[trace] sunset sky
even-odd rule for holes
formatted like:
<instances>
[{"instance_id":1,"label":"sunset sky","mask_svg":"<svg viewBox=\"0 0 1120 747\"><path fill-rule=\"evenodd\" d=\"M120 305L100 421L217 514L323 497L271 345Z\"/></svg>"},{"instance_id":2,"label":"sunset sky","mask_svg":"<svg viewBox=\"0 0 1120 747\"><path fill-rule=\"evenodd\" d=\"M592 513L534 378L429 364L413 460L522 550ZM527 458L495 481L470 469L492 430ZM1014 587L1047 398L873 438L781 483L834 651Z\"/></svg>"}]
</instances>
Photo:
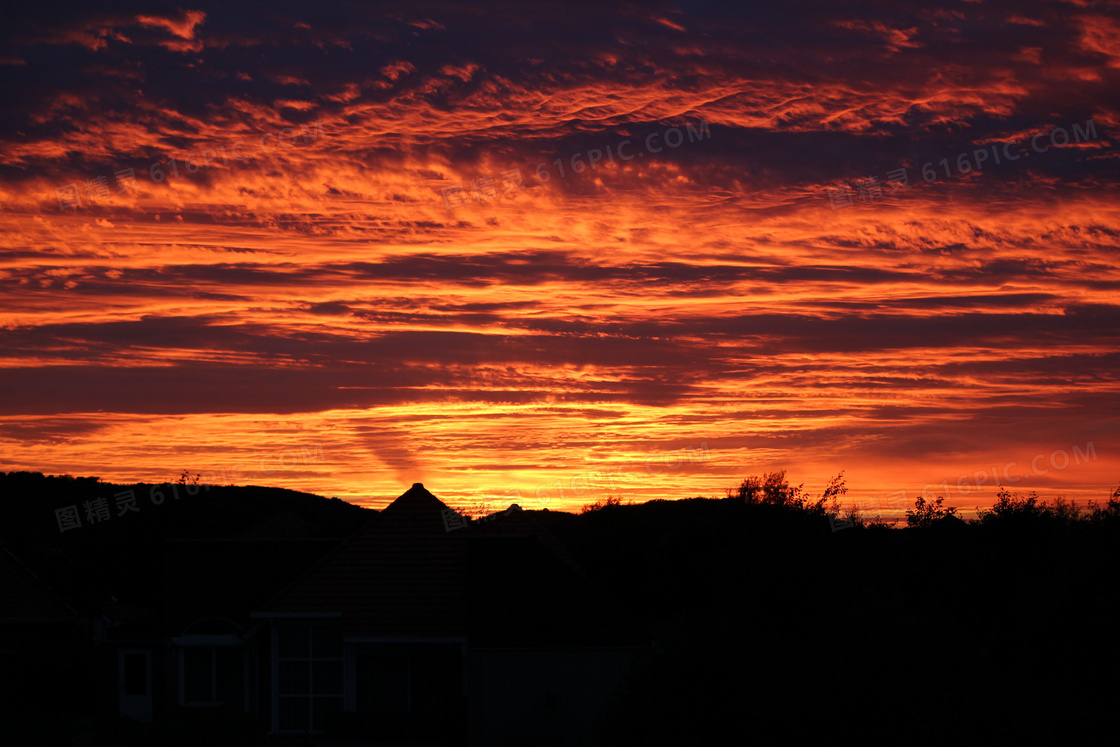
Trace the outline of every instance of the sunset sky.
<instances>
[{"instance_id":1,"label":"sunset sky","mask_svg":"<svg viewBox=\"0 0 1120 747\"><path fill-rule=\"evenodd\" d=\"M19 4L0 24L0 468L157 483L189 469L220 483L277 485L380 507L418 481L451 505L574 509L613 494L632 500L720 495L748 475L781 469L816 494L842 469L853 499L873 512L896 515L925 491L967 511L995 500L995 477L1012 489L1103 502L1120 483L1120 4L1112 2L623 3L391 3L189 3Z\"/></svg>"}]
</instances>

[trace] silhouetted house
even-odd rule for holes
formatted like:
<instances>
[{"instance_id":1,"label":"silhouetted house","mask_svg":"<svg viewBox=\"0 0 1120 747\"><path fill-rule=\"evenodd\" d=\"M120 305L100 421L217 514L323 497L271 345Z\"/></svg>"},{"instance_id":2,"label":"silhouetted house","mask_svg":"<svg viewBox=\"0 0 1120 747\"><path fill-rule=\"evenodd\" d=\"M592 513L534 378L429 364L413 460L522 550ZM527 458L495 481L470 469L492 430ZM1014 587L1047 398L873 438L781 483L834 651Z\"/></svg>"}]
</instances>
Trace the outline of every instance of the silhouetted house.
<instances>
[{"instance_id":1,"label":"silhouetted house","mask_svg":"<svg viewBox=\"0 0 1120 747\"><path fill-rule=\"evenodd\" d=\"M164 564L167 592L161 618L164 626L162 700L173 708L226 712L262 717L260 681L268 679L267 652L257 651L259 624L249 614L338 544L341 540L289 537L269 538L266 532L253 532L257 536L228 539L168 539L164 545Z\"/></svg>"},{"instance_id":2,"label":"silhouetted house","mask_svg":"<svg viewBox=\"0 0 1120 747\"><path fill-rule=\"evenodd\" d=\"M528 515L515 507L496 518L457 528L459 517L418 483L254 614L262 626L254 633L270 688L260 696L273 734L327 733L338 737L423 740L447 744L584 744L592 737L594 721L645 643L633 624L583 577L559 544Z\"/></svg>"},{"instance_id":3,"label":"silhouetted house","mask_svg":"<svg viewBox=\"0 0 1120 747\"><path fill-rule=\"evenodd\" d=\"M164 540L154 581L160 592L150 600L123 602L112 600L102 603L103 633L97 643L103 658L115 673L116 712L143 722L159 721L172 713L241 714L262 719L260 696L262 679L267 683L268 671L258 671L263 662L254 637L260 626L249 614L338 544L342 540L283 536L292 532L269 519L261 523L277 531L250 531L248 537Z\"/></svg>"},{"instance_id":4,"label":"silhouetted house","mask_svg":"<svg viewBox=\"0 0 1120 747\"><path fill-rule=\"evenodd\" d=\"M5 547L0 547L0 696L0 709L71 703L85 715L125 715L144 723L215 723L227 717L254 721L273 734L418 744L588 744L597 717L648 640L571 560L566 549L528 513L514 507L498 516L469 523L417 484L347 539L323 538L334 530L310 526L297 510L278 510L232 537L135 542L130 552L85 573L81 563L96 555L98 543L39 552L34 565L68 586L65 600Z\"/></svg>"},{"instance_id":5,"label":"silhouetted house","mask_svg":"<svg viewBox=\"0 0 1120 747\"><path fill-rule=\"evenodd\" d=\"M258 671L262 661L254 636L260 625L249 614L343 541L317 504L305 503L302 511L287 504L267 511L244 529L225 537L168 538L128 563L128 567L151 566L128 580L116 573L113 584L128 589L120 598L101 602L104 632L97 642L104 663L113 673L117 713L145 722L160 721L170 717L243 715L266 720L269 713L261 713L260 682L269 675ZM246 501L230 504L241 520L256 517L259 510ZM204 529L208 526L207 513L198 507L183 517L194 526Z\"/></svg>"}]
</instances>

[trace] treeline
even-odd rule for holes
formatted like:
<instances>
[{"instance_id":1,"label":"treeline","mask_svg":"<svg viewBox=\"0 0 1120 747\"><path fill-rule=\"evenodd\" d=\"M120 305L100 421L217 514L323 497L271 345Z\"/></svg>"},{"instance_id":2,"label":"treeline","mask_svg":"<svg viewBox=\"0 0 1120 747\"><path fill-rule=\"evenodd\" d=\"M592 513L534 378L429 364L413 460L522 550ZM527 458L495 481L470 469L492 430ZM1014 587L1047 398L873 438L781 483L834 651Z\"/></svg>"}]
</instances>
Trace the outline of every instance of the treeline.
<instances>
[{"instance_id":1,"label":"treeline","mask_svg":"<svg viewBox=\"0 0 1120 747\"><path fill-rule=\"evenodd\" d=\"M905 514L906 526L913 528L931 527L943 523L963 523L985 526L1013 524L1021 526L1039 524L1052 526L1120 521L1120 486L1103 504L1089 499L1083 507L1061 496L1043 500L1035 490L1023 496L1001 488L992 507L977 510L977 519L965 520L959 516L957 508L944 506L944 496L929 500L919 496ZM811 517L831 517L833 530L842 527L884 528L894 526L879 515L870 516L854 504L846 506L840 500L848 492L842 472L830 481L821 495L813 499L803 485L791 486L783 470L746 478L740 485L727 491L727 499L784 513L799 513ZM606 505L617 505L619 500L586 506L585 510L598 510Z\"/></svg>"},{"instance_id":2,"label":"treeline","mask_svg":"<svg viewBox=\"0 0 1120 747\"><path fill-rule=\"evenodd\" d=\"M771 744L836 738L842 733L882 743L1094 743L1111 739L1113 703L1120 690L1113 674L1120 665L1120 608L1113 603L1120 572L1120 495L1082 509L1062 500L1004 494L975 520L964 521L940 501L917 501L899 530L844 508L842 476L818 497L789 484L782 472L747 479L719 499L699 498L626 505L612 498L575 516L543 511L538 516L573 549L591 577L623 601L650 634L650 651L601 727L603 746L719 743L733 734L739 742ZM849 528L838 530L835 517L852 518Z\"/></svg>"}]
</instances>

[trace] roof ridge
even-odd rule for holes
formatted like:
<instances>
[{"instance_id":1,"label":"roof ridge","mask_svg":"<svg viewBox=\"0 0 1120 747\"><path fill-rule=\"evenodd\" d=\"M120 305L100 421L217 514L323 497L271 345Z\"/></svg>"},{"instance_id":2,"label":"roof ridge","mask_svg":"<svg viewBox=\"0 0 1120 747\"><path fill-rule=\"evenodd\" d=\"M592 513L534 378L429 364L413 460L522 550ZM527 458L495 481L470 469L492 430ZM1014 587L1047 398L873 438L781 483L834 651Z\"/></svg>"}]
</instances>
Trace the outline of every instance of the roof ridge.
<instances>
[{"instance_id":1,"label":"roof ridge","mask_svg":"<svg viewBox=\"0 0 1120 747\"><path fill-rule=\"evenodd\" d=\"M336 561L355 546L368 542L369 536L381 530L387 523L391 524L395 522L398 516L405 517L409 509L418 509L425 510L430 506L434 513L449 508L420 483L414 483L411 487L383 509L377 512L353 534L301 572L259 608L265 611L275 609L278 603L301 586L324 566ZM439 528L443 534L442 516L438 516L439 520L431 522L433 528Z\"/></svg>"}]
</instances>

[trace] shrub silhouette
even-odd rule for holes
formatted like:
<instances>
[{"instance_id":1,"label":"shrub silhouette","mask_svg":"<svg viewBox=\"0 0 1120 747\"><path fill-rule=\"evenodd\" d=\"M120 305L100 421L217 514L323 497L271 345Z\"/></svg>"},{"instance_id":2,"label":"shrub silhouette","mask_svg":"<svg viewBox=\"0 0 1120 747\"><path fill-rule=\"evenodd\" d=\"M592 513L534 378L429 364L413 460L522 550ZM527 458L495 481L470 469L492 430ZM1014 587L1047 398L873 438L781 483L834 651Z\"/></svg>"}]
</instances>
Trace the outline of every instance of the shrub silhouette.
<instances>
[{"instance_id":1,"label":"shrub silhouette","mask_svg":"<svg viewBox=\"0 0 1120 747\"><path fill-rule=\"evenodd\" d=\"M919 496L915 502L914 508L906 510L907 526L914 528L928 527L950 517L956 517L957 509L952 507L943 508L944 497L939 497L930 502Z\"/></svg>"},{"instance_id":2,"label":"shrub silhouette","mask_svg":"<svg viewBox=\"0 0 1120 747\"><path fill-rule=\"evenodd\" d=\"M609 496L604 499L583 506L579 512L582 514L599 511L612 507L624 505L621 496Z\"/></svg>"},{"instance_id":3,"label":"shrub silhouette","mask_svg":"<svg viewBox=\"0 0 1120 747\"><path fill-rule=\"evenodd\" d=\"M1111 522L1120 521L1120 487L1118 487L1107 502L1103 508L1092 501L1089 501L1086 516L1089 521L1096 522L1110 521Z\"/></svg>"},{"instance_id":4,"label":"shrub silhouette","mask_svg":"<svg viewBox=\"0 0 1120 747\"><path fill-rule=\"evenodd\" d=\"M727 498L750 505L772 506L776 508L824 516L826 512L826 505L830 500L834 502L836 497L847 492L842 479L842 473L831 481L823 496L814 502L802 484L795 487L788 482L784 469L779 471L768 473L761 477L753 476L747 478L736 488L727 490Z\"/></svg>"},{"instance_id":5,"label":"shrub silhouette","mask_svg":"<svg viewBox=\"0 0 1120 747\"><path fill-rule=\"evenodd\" d=\"M1040 500L1037 492L1033 491L1023 497L1004 488L997 495L997 499L989 509L977 509L977 523L986 526L1072 526L1084 522L1097 522L1120 519L1120 487L1116 490L1103 507L1090 500L1085 508L1078 507L1074 501L1059 496L1049 501Z\"/></svg>"}]
</instances>

